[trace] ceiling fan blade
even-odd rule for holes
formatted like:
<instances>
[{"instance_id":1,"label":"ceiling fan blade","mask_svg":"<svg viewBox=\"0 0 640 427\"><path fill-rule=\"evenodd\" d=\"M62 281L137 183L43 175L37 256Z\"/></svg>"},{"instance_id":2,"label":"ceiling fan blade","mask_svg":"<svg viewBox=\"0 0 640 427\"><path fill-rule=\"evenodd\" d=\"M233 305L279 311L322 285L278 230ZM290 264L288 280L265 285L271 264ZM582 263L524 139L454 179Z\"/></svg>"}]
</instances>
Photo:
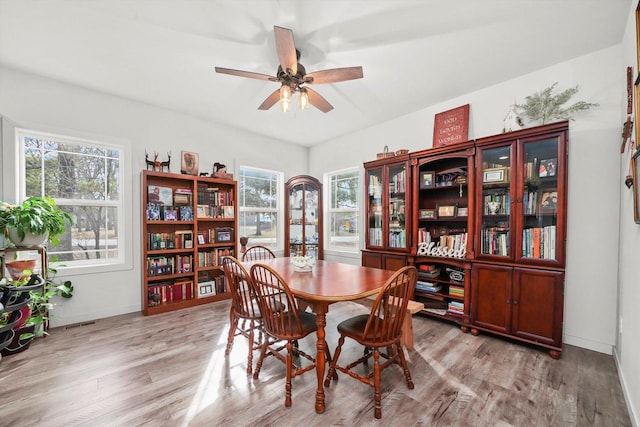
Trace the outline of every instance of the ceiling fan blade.
<instances>
[{"instance_id":1,"label":"ceiling fan blade","mask_svg":"<svg viewBox=\"0 0 640 427\"><path fill-rule=\"evenodd\" d=\"M267 110L269 109L279 101L280 97L280 89L278 89L268 96L258 108L260 110Z\"/></svg>"},{"instance_id":2,"label":"ceiling fan blade","mask_svg":"<svg viewBox=\"0 0 640 427\"><path fill-rule=\"evenodd\" d=\"M324 70L313 72L303 77L305 81L310 84L319 84L334 83L349 80L363 78L363 70L361 66L356 67L350 67L331 69Z\"/></svg>"},{"instance_id":3,"label":"ceiling fan blade","mask_svg":"<svg viewBox=\"0 0 640 427\"><path fill-rule=\"evenodd\" d=\"M285 72L290 68L292 76L297 74L297 55L292 30L276 26L274 26L275 39L277 51L281 67Z\"/></svg>"},{"instance_id":4,"label":"ceiling fan blade","mask_svg":"<svg viewBox=\"0 0 640 427\"><path fill-rule=\"evenodd\" d=\"M330 103L319 94L311 89L306 87L306 90L308 95L309 103L323 112L327 113L334 108Z\"/></svg>"},{"instance_id":5,"label":"ceiling fan blade","mask_svg":"<svg viewBox=\"0 0 640 427\"><path fill-rule=\"evenodd\" d=\"M277 81L276 77L264 74L252 72L238 70L218 67L215 67L215 71L218 73L227 74L236 76L256 79L263 80Z\"/></svg>"}]
</instances>

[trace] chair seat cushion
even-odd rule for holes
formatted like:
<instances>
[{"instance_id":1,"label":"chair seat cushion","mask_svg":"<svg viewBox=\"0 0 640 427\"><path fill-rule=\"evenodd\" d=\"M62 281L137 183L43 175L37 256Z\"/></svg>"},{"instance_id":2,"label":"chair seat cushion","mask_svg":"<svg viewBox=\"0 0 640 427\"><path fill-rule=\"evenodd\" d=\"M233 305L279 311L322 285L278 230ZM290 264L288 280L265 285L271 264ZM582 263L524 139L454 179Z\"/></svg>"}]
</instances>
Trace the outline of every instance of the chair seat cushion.
<instances>
[{"instance_id":1,"label":"chair seat cushion","mask_svg":"<svg viewBox=\"0 0 640 427\"><path fill-rule=\"evenodd\" d=\"M298 310L298 313L302 327L303 333L305 336L308 334L317 330L316 315L306 312Z\"/></svg>"},{"instance_id":2,"label":"chair seat cushion","mask_svg":"<svg viewBox=\"0 0 640 427\"><path fill-rule=\"evenodd\" d=\"M369 318L368 314L361 315L355 316L345 320L338 324L337 328L340 334L350 337L357 340L366 339L364 340L370 341L374 339L373 335L366 337L363 336L366 325Z\"/></svg>"}]
</instances>

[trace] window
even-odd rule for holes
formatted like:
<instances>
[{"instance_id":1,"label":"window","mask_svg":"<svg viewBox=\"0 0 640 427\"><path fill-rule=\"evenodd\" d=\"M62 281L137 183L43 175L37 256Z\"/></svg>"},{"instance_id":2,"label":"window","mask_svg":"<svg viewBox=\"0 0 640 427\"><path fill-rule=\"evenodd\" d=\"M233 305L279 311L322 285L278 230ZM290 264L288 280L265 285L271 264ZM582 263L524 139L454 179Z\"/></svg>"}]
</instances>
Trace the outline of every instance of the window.
<instances>
[{"instance_id":1,"label":"window","mask_svg":"<svg viewBox=\"0 0 640 427\"><path fill-rule=\"evenodd\" d=\"M329 200L328 215L328 243L327 248L337 250L352 252L357 252L359 249L359 240L360 226L358 217L359 209L359 172L357 168L353 168L329 173L325 175L325 183L328 183Z\"/></svg>"},{"instance_id":2,"label":"window","mask_svg":"<svg viewBox=\"0 0 640 427\"><path fill-rule=\"evenodd\" d=\"M248 237L248 247L256 245L266 246L273 250L282 250L282 240L278 231L278 216L282 201L283 174L279 172L241 166L238 180L239 194L239 237Z\"/></svg>"},{"instance_id":3,"label":"window","mask_svg":"<svg viewBox=\"0 0 640 427\"><path fill-rule=\"evenodd\" d=\"M73 223L60 238L60 244L49 247L48 256L61 262L67 267L93 266L103 264L122 263L124 258L122 227L124 223L122 193L122 172L121 167L123 148L75 138L24 130L19 129L17 133L20 156L20 167L19 172L21 188L20 193L21 198L46 195L54 198L57 206L66 211L73 217Z\"/></svg>"}]
</instances>

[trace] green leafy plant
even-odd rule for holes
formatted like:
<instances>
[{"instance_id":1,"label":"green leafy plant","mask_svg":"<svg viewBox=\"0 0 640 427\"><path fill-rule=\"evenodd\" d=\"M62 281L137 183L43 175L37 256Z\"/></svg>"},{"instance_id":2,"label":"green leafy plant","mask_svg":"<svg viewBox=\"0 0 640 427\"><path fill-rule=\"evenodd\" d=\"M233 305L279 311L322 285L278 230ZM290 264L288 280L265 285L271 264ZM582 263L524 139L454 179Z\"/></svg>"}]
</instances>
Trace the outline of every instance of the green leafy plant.
<instances>
[{"instance_id":1,"label":"green leafy plant","mask_svg":"<svg viewBox=\"0 0 640 427\"><path fill-rule=\"evenodd\" d=\"M66 224L72 224L72 219L70 215L56 206L54 200L50 197L30 197L18 205L14 205L4 202L0 202L0 232L5 232L10 228L16 228L19 238L24 240L26 231L35 234L48 234L48 238L54 246L59 243L59 236L65 232L66 228Z\"/></svg>"},{"instance_id":2,"label":"green leafy plant","mask_svg":"<svg viewBox=\"0 0 640 427\"><path fill-rule=\"evenodd\" d=\"M600 105L596 103L590 103L583 101L579 101L565 108L562 106L566 103L579 91L579 87L571 88L565 90L557 94L552 94L558 82L556 82L547 88L530 96L525 97L525 104L517 104L517 107L522 110L524 115L534 122L539 122L543 124L556 120L563 120L567 119L574 120L572 116L576 112L588 109Z\"/></svg>"}]
</instances>

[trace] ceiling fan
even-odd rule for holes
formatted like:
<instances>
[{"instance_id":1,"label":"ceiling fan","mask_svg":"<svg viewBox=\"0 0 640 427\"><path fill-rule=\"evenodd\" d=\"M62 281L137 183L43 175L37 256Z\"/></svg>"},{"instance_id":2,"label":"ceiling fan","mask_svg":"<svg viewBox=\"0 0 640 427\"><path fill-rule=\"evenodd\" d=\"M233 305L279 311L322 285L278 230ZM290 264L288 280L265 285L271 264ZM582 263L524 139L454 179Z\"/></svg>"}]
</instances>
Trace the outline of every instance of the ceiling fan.
<instances>
[{"instance_id":1,"label":"ceiling fan","mask_svg":"<svg viewBox=\"0 0 640 427\"><path fill-rule=\"evenodd\" d=\"M287 111L293 94L299 91L299 98L300 108L306 108L308 103L326 113L334 108L328 101L319 94L304 85L334 83L349 80L363 78L362 66L321 70L307 74L305 68L298 62L300 53L295 46L292 30L280 27L274 25L276 47L280 64L275 76L226 68L215 67L215 72L220 73L281 83L281 87L268 96L258 108L260 110L268 110L280 100L283 111Z\"/></svg>"}]
</instances>

